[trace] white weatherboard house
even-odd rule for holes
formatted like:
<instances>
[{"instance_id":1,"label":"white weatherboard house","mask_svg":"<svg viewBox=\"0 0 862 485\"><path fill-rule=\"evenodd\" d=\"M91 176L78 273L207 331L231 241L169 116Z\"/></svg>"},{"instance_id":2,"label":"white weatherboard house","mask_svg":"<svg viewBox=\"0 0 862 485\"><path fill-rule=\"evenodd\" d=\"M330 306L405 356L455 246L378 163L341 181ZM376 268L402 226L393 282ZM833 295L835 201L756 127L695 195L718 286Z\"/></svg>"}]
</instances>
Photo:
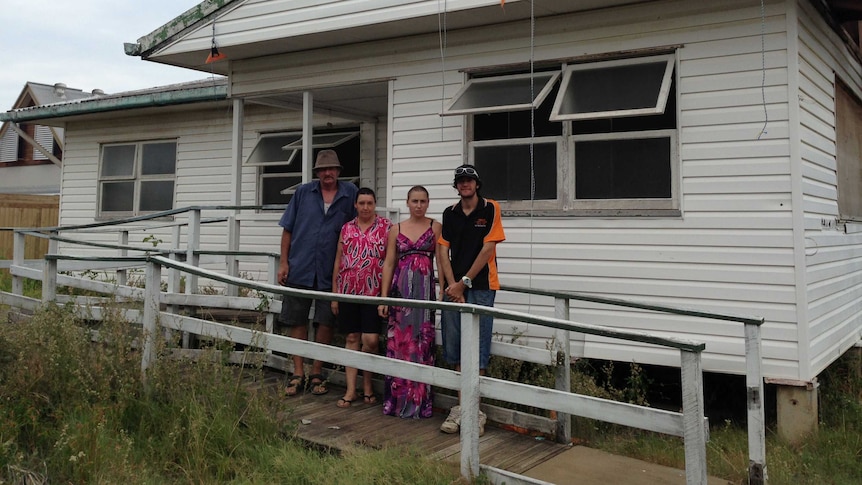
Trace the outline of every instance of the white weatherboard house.
<instances>
[{"instance_id":1,"label":"white weatherboard house","mask_svg":"<svg viewBox=\"0 0 862 485\"><path fill-rule=\"evenodd\" d=\"M379 191L379 206L400 207L409 187L419 183L429 188L435 215L455 199L451 170L466 160L478 166L485 195L501 201L508 240L497 248L503 284L588 293L704 310L763 316L763 371L768 380L788 385L779 389L779 406L795 389L816 389L816 376L862 337L862 68L858 38L862 6L838 0L508 0L391 0L315 1L208 0L126 47L127 53L148 60L227 76L161 93L123 93L105 111L83 103L8 112L1 119L37 119L66 127L66 147L62 181L61 224L75 224L181 206L284 203L293 185L310 179L313 149L335 146L346 166L342 175ZM742 324L585 306L572 310L574 320L705 341L704 371L737 374L745 373ZM678 366L675 353L587 337L582 350L586 357ZM239 250L278 251L278 211L240 214ZM552 301L500 294L497 306L553 315ZM495 329L544 348L548 334L498 321ZM214 225L203 229L202 247L224 248L230 228ZM214 47L227 59L205 64Z\"/></svg>"}]
</instances>

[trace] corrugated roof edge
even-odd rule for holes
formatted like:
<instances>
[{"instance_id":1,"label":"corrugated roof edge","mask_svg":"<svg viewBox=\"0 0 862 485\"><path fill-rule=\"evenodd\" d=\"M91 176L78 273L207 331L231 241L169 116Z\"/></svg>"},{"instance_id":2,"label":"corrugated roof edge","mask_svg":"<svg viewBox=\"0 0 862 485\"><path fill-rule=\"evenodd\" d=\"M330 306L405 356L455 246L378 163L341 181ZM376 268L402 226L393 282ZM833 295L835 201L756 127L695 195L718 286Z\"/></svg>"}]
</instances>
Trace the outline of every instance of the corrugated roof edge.
<instances>
[{"instance_id":1,"label":"corrugated roof edge","mask_svg":"<svg viewBox=\"0 0 862 485\"><path fill-rule=\"evenodd\" d=\"M232 3L239 2L243 0L205 0L152 32L138 39L137 43L124 43L125 55L146 57L155 50L197 24L208 19L221 9Z\"/></svg>"},{"instance_id":2,"label":"corrugated roof edge","mask_svg":"<svg viewBox=\"0 0 862 485\"><path fill-rule=\"evenodd\" d=\"M0 122L24 122L77 115L139 108L174 105L198 102L223 100L227 98L227 78L213 78L204 80L181 83L107 95L102 95L12 110L0 114Z\"/></svg>"}]
</instances>

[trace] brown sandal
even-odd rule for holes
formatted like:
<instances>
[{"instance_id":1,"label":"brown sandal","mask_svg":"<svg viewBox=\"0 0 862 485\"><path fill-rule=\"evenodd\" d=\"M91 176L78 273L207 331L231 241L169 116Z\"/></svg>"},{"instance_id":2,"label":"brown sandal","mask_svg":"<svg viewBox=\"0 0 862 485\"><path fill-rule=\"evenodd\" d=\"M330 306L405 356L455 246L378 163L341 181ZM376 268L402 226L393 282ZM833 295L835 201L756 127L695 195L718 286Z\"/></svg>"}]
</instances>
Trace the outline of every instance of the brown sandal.
<instances>
[{"instance_id":1,"label":"brown sandal","mask_svg":"<svg viewBox=\"0 0 862 485\"><path fill-rule=\"evenodd\" d=\"M321 374L315 374L308 377L308 384L311 389L311 393L314 395L322 395L327 394L329 390L326 386L326 381L325 377Z\"/></svg>"}]
</instances>

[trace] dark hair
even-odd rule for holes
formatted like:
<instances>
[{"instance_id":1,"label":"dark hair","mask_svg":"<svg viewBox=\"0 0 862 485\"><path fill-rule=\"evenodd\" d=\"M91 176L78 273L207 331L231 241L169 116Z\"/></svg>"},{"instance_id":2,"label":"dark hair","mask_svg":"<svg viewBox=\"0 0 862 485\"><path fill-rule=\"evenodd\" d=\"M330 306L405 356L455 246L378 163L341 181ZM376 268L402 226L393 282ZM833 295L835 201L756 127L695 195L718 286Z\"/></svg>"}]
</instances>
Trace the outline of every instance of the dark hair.
<instances>
[{"instance_id":1,"label":"dark hair","mask_svg":"<svg viewBox=\"0 0 862 485\"><path fill-rule=\"evenodd\" d=\"M355 202L358 201L359 196L362 195L371 195L375 202L376 204L376 196L375 192L371 189L366 187L363 187L358 190Z\"/></svg>"},{"instance_id":2,"label":"dark hair","mask_svg":"<svg viewBox=\"0 0 862 485\"><path fill-rule=\"evenodd\" d=\"M426 197L430 198L428 190L423 186L421 185L415 185L409 189L407 194L407 198L409 201L410 195L411 193L415 191L420 191L425 193Z\"/></svg>"}]
</instances>

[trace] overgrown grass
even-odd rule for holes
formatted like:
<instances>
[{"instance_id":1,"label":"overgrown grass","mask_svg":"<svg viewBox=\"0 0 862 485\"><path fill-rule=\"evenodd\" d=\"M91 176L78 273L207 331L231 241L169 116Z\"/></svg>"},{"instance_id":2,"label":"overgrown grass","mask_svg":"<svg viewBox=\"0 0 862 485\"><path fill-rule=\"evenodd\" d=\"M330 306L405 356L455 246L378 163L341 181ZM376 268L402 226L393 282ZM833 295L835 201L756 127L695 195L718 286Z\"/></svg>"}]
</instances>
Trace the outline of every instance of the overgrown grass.
<instances>
[{"instance_id":1,"label":"overgrown grass","mask_svg":"<svg viewBox=\"0 0 862 485\"><path fill-rule=\"evenodd\" d=\"M25 278L23 281L23 295L32 298L41 298L41 281ZM8 269L0 269L0 291L11 292L12 284L12 276Z\"/></svg>"},{"instance_id":2,"label":"overgrown grass","mask_svg":"<svg viewBox=\"0 0 862 485\"><path fill-rule=\"evenodd\" d=\"M377 483L449 484L458 482L458 468L451 464L423 459L420 454L401 450L359 450L338 456L307 448L293 439L286 401L267 391L255 392L246 387L237 367L221 362L219 350L194 362L161 357L143 382L138 351L133 343L140 332L129 332L130 325L114 314L98 326L98 342L91 342L91 329L73 316L71 309L48 305L29 320L15 323L0 321L0 483L116 483L139 484L188 483L284 483L288 484ZM252 362L243 373L263 372L260 362Z\"/></svg>"},{"instance_id":3,"label":"overgrown grass","mask_svg":"<svg viewBox=\"0 0 862 485\"><path fill-rule=\"evenodd\" d=\"M789 443L781 439L772 428L767 429L766 458L767 472L770 485L857 485L862 483L862 378L858 353L848 352L820 376L820 403L821 419L818 432L798 444ZM610 452L677 468L684 468L684 451L681 439L615 426L606 426L604 432L592 432L588 445ZM728 479L732 484L748 484L748 446L746 424L726 421L721 423L711 423L710 440L707 445L708 471L710 475Z\"/></svg>"}]
</instances>

